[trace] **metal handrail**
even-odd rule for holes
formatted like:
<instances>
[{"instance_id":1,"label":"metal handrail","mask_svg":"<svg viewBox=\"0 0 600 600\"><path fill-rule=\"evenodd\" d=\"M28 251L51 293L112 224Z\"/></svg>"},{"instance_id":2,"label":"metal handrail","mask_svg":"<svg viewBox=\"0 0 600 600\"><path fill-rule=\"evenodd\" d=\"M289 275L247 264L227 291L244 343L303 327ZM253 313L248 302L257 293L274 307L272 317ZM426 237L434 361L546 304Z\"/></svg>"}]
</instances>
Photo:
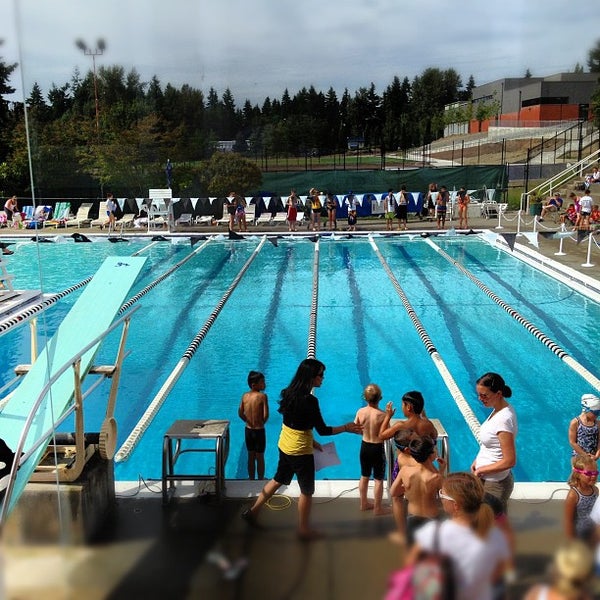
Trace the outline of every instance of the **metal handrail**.
<instances>
[{"instance_id":1,"label":"metal handrail","mask_svg":"<svg viewBox=\"0 0 600 600\"><path fill-rule=\"evenodd\" d=\"M100 334L79 351L71 358L64 363L46 383L39 394L31 409L20 436L19 441L15 450L15 457L20 457L23 451L24 445L37 412L46 396L55 382L87 352L125 321L130 320L133 313L138 310L142 306L137 306L116 321L108 328ZM7 516L18 469L21 463L21 458L15 459L12 466L8 483L0 512L0 525L3 524ZM27 458L46 441L47 437L44 436L37 439L28 451ZM54 427L61 422L62 414L53 425Z\"/></svg>"}]
</instances>

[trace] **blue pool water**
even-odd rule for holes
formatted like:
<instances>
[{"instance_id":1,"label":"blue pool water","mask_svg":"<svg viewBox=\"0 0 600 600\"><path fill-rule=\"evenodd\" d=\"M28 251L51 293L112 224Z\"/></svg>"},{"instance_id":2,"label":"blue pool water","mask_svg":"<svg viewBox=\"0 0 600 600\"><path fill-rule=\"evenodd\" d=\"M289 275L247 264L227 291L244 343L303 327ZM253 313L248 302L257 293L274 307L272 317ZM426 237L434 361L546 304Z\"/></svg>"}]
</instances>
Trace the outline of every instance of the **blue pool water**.
<instances>
[{"instance_id":1,"label":"blue pool water","mask_svg":"<svg viewBox=\"0 0 600 600\"><path fill-rule=\"evenodd\" d=\"M570 452L567 439L568 421L579 412L579 396L594 389L505 312L465 276L420 239L374 237L377 244L446 365L480 422L488 416L475 395L475 380L488 369L500 372L513 390L512 400L519 418L517 481L561 481L567 478ZM299 362L307 355L315 244L307 240L278 239L278 246L266 243L238 285L149 428L127 461L116 464L117 479L160 478L162 436L174 420L204 418L231 420L231 447L226 469L227 478L246 478L243 426L236 413L249 369L265 372L272 416L267 425L267 476L274 472L281 419L276 409L280 390L288 384ZM333 240L325 238L320 241L319 284L316 356L327 365L325 381L317 393L326 422L334 426L351 420L362 405L361 391L369 381L381 385L385 402L392 400L400 413L401 394L414 388L423 392L428 416L440 419L449 434L452 470L468 469L478 448L476 441L425 348L396 291L367 239ZM257 245L259 237L242 241L215 240L140 300L141 307L132 320L127 346L131 353L126 359L116 409L120 447ZM472 236L434 238L437 244L594 374L599 338L600 306L564 285ZM20 243L8 266L19 289L40 287L46 292L58 292L91 275L107 255L130 255L148 245L149 239L116 244ZM189 239L176 242L159 242L141 254L149 259L131 297L191 252ZM29 330L25 326L0 338L1 384L10 379L13 365L29 361ZM323 479L357 479L360 437L345 433L334 437L343 464L319 472ZM109 385L106 381L86 401L86 431L98 431L104 414ZM50 336L77 296L75 292L51 308L39 321L40 335ZM113 333L102 347L96 363L113 362L119 335ZM186 455L189 469L205 469L206 456Z\"/></svg>"}]
</instances>

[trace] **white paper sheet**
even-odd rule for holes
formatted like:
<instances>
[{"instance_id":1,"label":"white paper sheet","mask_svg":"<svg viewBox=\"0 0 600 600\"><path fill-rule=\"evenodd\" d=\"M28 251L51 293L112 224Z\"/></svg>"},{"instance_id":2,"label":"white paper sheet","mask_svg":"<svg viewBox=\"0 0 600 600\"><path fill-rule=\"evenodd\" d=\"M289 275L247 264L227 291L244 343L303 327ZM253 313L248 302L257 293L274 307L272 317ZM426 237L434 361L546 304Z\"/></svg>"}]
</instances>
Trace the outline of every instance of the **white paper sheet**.
<instances>
[{"instance_id":1,"label":"white paper sheet","mask_svg":"<svg viewBox=\"0 0 600 600\"><path fill-rule=\"evenodd\" d=\"M318 471L326 467L341 464L334 442L330 442L322 445L322 452L315 448L313 453L315 465L315 470Z\"/></svg>"}]
</instances>

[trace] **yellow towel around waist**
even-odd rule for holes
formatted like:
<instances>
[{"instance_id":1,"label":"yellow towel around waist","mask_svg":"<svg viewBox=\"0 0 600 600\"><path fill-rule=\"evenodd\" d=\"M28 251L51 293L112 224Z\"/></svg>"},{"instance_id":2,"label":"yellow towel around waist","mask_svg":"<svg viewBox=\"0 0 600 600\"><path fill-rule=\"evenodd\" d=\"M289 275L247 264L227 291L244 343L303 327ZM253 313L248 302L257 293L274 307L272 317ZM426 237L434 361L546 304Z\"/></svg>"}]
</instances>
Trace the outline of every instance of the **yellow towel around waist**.
<instances>
[{"instance_id":1,"label":"yellow towel around waist","mask_svg":"<svg viewBox=\"0 0 600 600\"><path fill-rule=\"evenodd\" d=\"M282 428L278 444L279 449L286 454L294 456L297 455L313 454L313 434L312 429L308 430L295 430L282 424Z\"/></svg>"}]
</instances>

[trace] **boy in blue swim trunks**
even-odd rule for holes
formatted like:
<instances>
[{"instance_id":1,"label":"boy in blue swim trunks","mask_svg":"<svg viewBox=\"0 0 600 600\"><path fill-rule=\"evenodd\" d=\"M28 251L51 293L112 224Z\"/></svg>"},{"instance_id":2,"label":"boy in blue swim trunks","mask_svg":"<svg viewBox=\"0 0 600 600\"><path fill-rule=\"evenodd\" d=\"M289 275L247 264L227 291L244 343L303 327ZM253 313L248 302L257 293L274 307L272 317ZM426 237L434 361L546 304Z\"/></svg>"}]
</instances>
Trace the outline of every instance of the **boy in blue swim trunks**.
<instances>
[{"instance_id":1,"label":"boy in blue swim trunks","mask_svg":"<svg viewBox=\"0 0 600 600\"><path fill-rule=\"evenodd\" d=\"M267 396L263 391L266 387L265 378L263 374L257 371L250 371L248 377L248 384L250 390L242 395L238 413L239 417L246 423L245 432L245 443L248 454L248 471L249 479L255 479L256 474L260 480L264 479L265 466L264 455L266 444L265 424L269 417L268 400Z\"/></svg>"}]
</instances>

